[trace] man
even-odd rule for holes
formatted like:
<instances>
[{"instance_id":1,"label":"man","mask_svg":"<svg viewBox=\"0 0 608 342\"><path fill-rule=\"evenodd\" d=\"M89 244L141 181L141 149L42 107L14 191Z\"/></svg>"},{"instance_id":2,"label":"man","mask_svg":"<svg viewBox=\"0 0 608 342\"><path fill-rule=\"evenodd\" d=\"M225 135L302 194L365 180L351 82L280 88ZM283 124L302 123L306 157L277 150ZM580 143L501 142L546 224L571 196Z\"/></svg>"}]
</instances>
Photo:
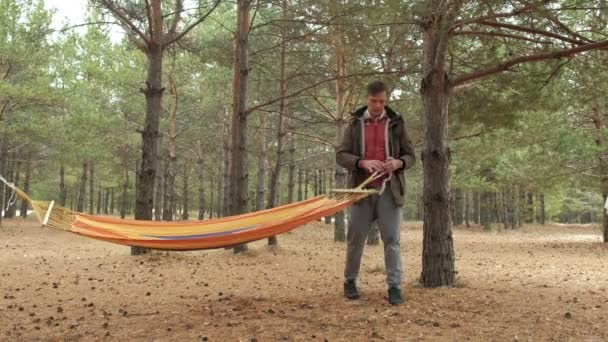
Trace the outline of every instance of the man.
<instances>
[{"instance_id":1,"label":"man","mask_svg":"<svg viewBox=\"0 0 608 342\"><path fill-rule=\"evenodd\" d=\"M415 164L414 148L407 134L403 118L386 105L388 88L382 81L374 81L367 86L367 105L352 113L353 118L346 129L341 143L337 150L336 162L350 172L350 187L356 187L374 173L385 175L372 183L367 187L382 190L380 194L375 194L357 202L351 206L348 224L344 290L345 297L352 300L360 298L356 283L365 242L373 221L377 220L384 247L385 266L387 277L388 299L391 304L396 305L403 303L401 292L402 268L400 252L400 234L401 208L404 202L405 185L404 172Z\"/></svg>"}]
</instances>

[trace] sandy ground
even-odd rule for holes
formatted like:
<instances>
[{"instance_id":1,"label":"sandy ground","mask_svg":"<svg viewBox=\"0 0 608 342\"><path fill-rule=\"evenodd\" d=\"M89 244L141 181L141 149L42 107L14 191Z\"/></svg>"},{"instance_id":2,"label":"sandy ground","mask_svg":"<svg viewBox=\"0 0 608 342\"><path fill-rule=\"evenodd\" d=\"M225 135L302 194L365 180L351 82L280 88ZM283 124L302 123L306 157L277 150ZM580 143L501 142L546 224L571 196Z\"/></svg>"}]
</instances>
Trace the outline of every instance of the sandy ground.
<instances>
[{"instance_id":1,"label":"sandy ground","mask_svg":"<svg viewBox=\"0 0 608 342\"><path fill-rule=\"evenodd\" d=\"M157 252L137 257L129 256L129 248L96 241L63 232L39 228L37 222L17 220L6 221L0 231L0 341L68 340L219 341L582 341L608 341L608 247L601 244L599 228L592 226L565 226L527 227L517 232L490 233L475 229L455 228L457 267L460 279L458 288L422 289L415 285L420 269L422 232L420 223L404 223L402 249L406 267L405 290L406 303L398 307L389 306L385 299L384 271L381 245L366 248L360 283L363 299L349 302L342 297L342 274L344 246L332 242L332 227L317 222L279 237L280 249L269 250L263 241L251 244L251 252L236 257L226 250L176 253Z\"/></svg>"}]
</instances>

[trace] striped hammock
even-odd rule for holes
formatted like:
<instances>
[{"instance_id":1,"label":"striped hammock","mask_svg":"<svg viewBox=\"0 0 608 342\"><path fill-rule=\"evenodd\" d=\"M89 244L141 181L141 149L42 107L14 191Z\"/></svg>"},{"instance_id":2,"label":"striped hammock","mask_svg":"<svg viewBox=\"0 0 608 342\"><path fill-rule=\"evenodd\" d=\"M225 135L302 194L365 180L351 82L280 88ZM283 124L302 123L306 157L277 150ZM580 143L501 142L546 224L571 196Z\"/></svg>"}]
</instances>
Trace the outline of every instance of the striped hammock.
<instances>
[{"instance_id":1,"label":"striped hammock","mask_svg":"<svg viewBox=\"0 0 608 342\"><path fill-rule=\"evenodd\" d=\"M68 231L80 235L117 244L163 250L196 250L228 247L263 239L290 231L305 224L336 213L344 209L351 204L377 191L363 189L365 185L381 176L375 174L355 189L333 190L330 195L323 195L306 200L270 209L239 215L202 221L179 221L175 222L121 219L108 216L90 215L73 211L55 204L54 201L36 201L0 176L0 181L4 182L19 198L28 201L42 225L50 228Z\"/></svg>"}]
</instances>

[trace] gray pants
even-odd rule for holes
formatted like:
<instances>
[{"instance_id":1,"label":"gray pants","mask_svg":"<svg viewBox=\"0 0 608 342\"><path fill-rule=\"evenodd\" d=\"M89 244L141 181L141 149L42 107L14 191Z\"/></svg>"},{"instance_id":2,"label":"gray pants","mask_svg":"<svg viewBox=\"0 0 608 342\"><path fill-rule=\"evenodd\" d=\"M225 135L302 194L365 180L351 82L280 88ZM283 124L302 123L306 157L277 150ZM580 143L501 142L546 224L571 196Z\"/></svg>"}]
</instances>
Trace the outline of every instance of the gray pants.
<instances>
[{"instance_id":1,"label":"gray pants","mask_svg":"<svg viewBox=\"0 0 608 342\"><path fill-rule=\"evenodd\" d=\"M382 241L384 245L384 250L385 266L388 286L400 288L402 277L402 266L400 252L400 235L401 207L396 205L394 198L390 189L386 189L381 195L372 195L358 202L350 207L350 213L348 221L346 262L345 269L345 281L355 281L359 273L364 246L373 221L377 220Z\"/></svg>"}]
</instances>

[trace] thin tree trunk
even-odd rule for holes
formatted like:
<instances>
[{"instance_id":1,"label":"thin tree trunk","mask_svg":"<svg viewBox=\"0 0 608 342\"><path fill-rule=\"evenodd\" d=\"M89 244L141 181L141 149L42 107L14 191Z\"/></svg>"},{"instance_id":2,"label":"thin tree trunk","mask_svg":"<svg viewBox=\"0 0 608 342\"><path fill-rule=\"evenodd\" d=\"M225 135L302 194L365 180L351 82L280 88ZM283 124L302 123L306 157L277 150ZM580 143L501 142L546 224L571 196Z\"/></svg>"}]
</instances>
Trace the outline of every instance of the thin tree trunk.
<instances>
[{"instance_id":1,"label":"thin tree trunk","mask_svg":"<svg viewBox=\"0 0 608 342\"><path fill-rule=\"evenodd\" d=\"M518 203L519 209L519 217L518 221L519 227L522 227L525 221L526 207L525 202L526 204L526 199L525 192L520 190L519 191L519 199Z\"/></svg>"},{"instance_id":2,"label":"thin tree trunk","mask_svg":"<svg viewBox=\"0 0 608 342\"><path fill-rule=\"evenodd\" d=\"M21 188L20 180L21 168L21 161L17 159L16 151L12 153L13 159L11 175L12 181L17 188ZM13 202L10 206L7 212L8 216L7 217L12 219L16 216L17 198L15 197Z\"/></svg>"},{"instance_id":3,"label":"thin tree trunk","mask_svg":"<svg viewBox=\"0 0 608 342\"><path fill-rule=\"evenodd\" d=\"M232 149L231 142L230 130L225 134L224 141L224 169L222 173L223 175L223 183L222 202L223 208L221 212L222 217L230 215L231 211L231 190L230 183L231 179L230 177Z\"/></svg>"},{"instance_id":4,"label":"thin tree trunk","mask_svg":"<svg viewBox=\"0 0 608 342\"><path fill-rule=\"evenodd\" d=\"M158 138L155 163L156 163L155 173L154 190L154 219L159 222L162 218L163 200L163 181L162 154L162 135L159 135Z\"/></svg>"},{"instance_id":5,"label":"thin tree trunk","mask_svg":"<svg viewBox=\"0 0 608 342\"><path fill-rule=\"evenodd\" d=\"M256 193L255 210L258 211L264 209L264 201L266 185L265 186L266 170L266 140L265 135L261 131L259 136L260 140L260 152L258 156L258 163L257 186ZM273 187L272 180L270 186Z\"/></svg>"},{"instance_id":6,"label":"thin tree trunk","mask_svg":"<svg viewBox=\"0 0 608 342\"><path fill-rule=\"evenodd\" d=\"M236 40L235 49L234 77L233 98L233 117L232 124L231 143L232 149L230 177L231 181L230 187L231 207L231 215L241 214L247 212L248 194L248 170L247 141L248 110L247 103L249 71L249 57L248 53L249 45L248 41L250 24L250 14L251 0L237 0L237 22L235 36ZM234 253L240 253L248 250L245 243L234 248Z\"/></svg>"},{"instance_id":7,"label":"thin tree trunk","mask_svg":"<svg viewBox=\"0 0 608 342\"><path fill-rule=\"evenodd\" d=\"M24 182L23 189L25 193L29 193L30 191L31 166L31 155L28 153L26 157L24 176L25 177ZM20 215L23 219L27 218L28 202L24 200L23 200L21 204Z\"/></svg>"},{"instance_id":8,"label":"thin tree trunk","mask_svg":"<svg viewBox=\"0 0 608 342\"><path fill-rule=\"evenodd\" d=\"M102 188L99 188L98 191L97 202L96 209L96 213L99 215L103 214L102 213Z\"/></svg>"},{"instance_id":9,"label":"thin tree trunk","mask_svg":"<svg viewBox=\"0 0 608 342\"><path fill-rule=\"evenodd\" d=\"M541 193L539 196L540 208L540 223L541 225L545 225L546 221L546 215L545 202L545 198L544 193Z\"/></svg>"},{"instance_id":10,"label":"thin tree trunk","mask_svg":"<svg viewBox=\"0 0 608 342\"><path fill-rule=\"evenodd\" d=\"M280 89L279 112L279 117L277 131L277 153L274 170L272 171L269 187L269 195L267 208L273 208L277 205L276 200L278 196L278 182L280 178L284 152L283 147L284 138L286 134L285 129L285 96L287 89L287 77L286 72L287 50L287 7L286 0L282 0L281 4L283 20L281 27L281 36L280 61L280 76L279 85ZM273 236L268 239L268 245L277 245L278 243L276 236Z\"/></svg>"},{"instance_id":11,"label":"thin tree trunk","mask_svg":"<svg viewBox=\"0 0 608 342\"><path fill-rule=\"evenodd\" d=\"M59 195L59 205L65 207L66 205L67 193L67 189L65 183L65 168L63 163L61 163L60 168L60 174Z\"/></svg>"},{"instance_id":12,"label":"thin tree trunk","mask_svg":"<svg viewBox=\"0 0 608 342\"><path fill-rule=\"evenodd\" d=\"M470 228L470 220L471 208L470 191L465 191L464 196L464 220L467 228Z\"/></svg>"},{"instance_id":13,"label":"thin tree trunk","mask_svg":"<svg viewBox=\"0 0 608 342\"><path fill-rule=\"evenodd\" d=\"M304 199L308 199L309 183L309 171L307 168L305 171L305 184L304 195Z\"/></svg>"},{"instance_id":14,"label":"thin tree trunk","mask_svg":"<svg viewBox=\"0 0 608 342\"><path fill-rule=\"evenodd\" d=\"M109 188L105 188L104 208L104 215L109 215L110 211L109 207L110 203L110 190Z\"/></svg>"},{"instance_id":15,"label":"thin tree trunk","mask_svg":"<svg viewBox=\"0 0 608 342\"><path fill-rule=\"evenodd\" d=\"M209 177L209 181L210 197L208 215L209 219L215 218L214 217L215 197L215 178L213 177Z\"/></svg>"},{"instance_id":16,"label":"thin tree trunk","mask_svg":"<svg viewBox=\"0 0 608 342\"><path fill-rule=\"evenodd\" d=\"M189 177L190 165L189 160L184 161L183 184L182 207L182 220L188 220L189 218Z\"/></svg>"},{"instance_id":17,"label":"thin tree trunk","mask_svg":"<svg viewBox=\"0 0 608 342\"><path fill-rule=\"evenodd\" d=\"M533 205L534 205L533 197L534 197L532 192L528 192L527 194L526 211L526 220L525 222L529 224L534 223L534 209Z\"/></svg>"},{"instance_id":18,"label":"thin tree trunk","mask_svg":"<svg viewBox=\"0 0 608 342\"><path fill-rule=\"evenodd\" d=\"M110 215L114 215L115 207L115 203L114 188L111 188L110 191Z\"/></svg>"},{"instance_id":19,"label":"thin tree trunk","mask_svg":"<svg viewBox=\"0 0 608 342\"><path fill-rule=\"evenodd\" d=\"M89 162L88 160L89 178L89 204L88 213L92 215L94 212L94 207L95 209L94 202L95 197L94 192L94 163L91 159Z\"/></svg>"},{"instance_id":20,"label":"thin tree trunk","mask_svg":"<svg viewBox=\"0 0 608 342\"><path fill-rule=\"evenodd\" d=\"M300 169L297 170L298 180L297 201L302 201L304 197L303 196L303 177L302 170Z\"/></svg>"},{"instance_id":21,"label":"thin tree trunk","mask_svg":"<svg viewBox=\"0 0 608 342\"><path fill-rule=\"evenodd\" d=\"M85 211L86 188L87 178L87 162L83 162L82 167L82 172L80 185L80 189L77 206L77 211L81 213Z\"/></svg>"},{"instance_id":22,"label":"thin tree trunk","mask_svg":"<svg viewBox=\"0 0 608 342\"><path fill-rule=\"evenodd\" d=\"M177 132L177 105L178 101L177 88L172 73L169 77L170 84L171 104L171 109L169 117L168 142L168 156L165 177L164 201L167 205L163 211L163 220L168 221L172 221L175 214L174 210L175 204L175 182L177 157L176 153L177 148L176 144Z\"/></svg>"},{"instance_id":23,"label":"thin tree trunk","mask_svg":"<svg viewBox=\"0 0 608 342\"><path fill-rule=\"evenodd\" d=\"M128 168L128 164L127 160L124 160L123 165L123 179L122 190L120 208L120 215L121 219L125 219L127 210L128 192L129 185Z\"/></svg>"},{"instance_id":24,"label":"thin tree trunk","mask_svg":"<svg viewBox=\"0 0 608 342\"><path fill-rule=\"evenodd\" d=\"M294 203L295 178L296 170L295 161L295 157L296 151L294 137L290 135L290 158L288 178L288 196L287 203Z\"/></svg>"},{"instance_id":25,"label":"thin tree trunk","mask_svg":"<svg viewBox=\"0 0 608 342\"><path fill-rule=\"evenodd\" d=\"M204 160L203 144L199 139L198 143L197 164L198 184L199 182L198 195L199 200L198 203L198 220L203 220L205 215L205 200L204 169ZM213 203L213 181L211 178L211 203Z\"/></svg>"}]
</instances>

